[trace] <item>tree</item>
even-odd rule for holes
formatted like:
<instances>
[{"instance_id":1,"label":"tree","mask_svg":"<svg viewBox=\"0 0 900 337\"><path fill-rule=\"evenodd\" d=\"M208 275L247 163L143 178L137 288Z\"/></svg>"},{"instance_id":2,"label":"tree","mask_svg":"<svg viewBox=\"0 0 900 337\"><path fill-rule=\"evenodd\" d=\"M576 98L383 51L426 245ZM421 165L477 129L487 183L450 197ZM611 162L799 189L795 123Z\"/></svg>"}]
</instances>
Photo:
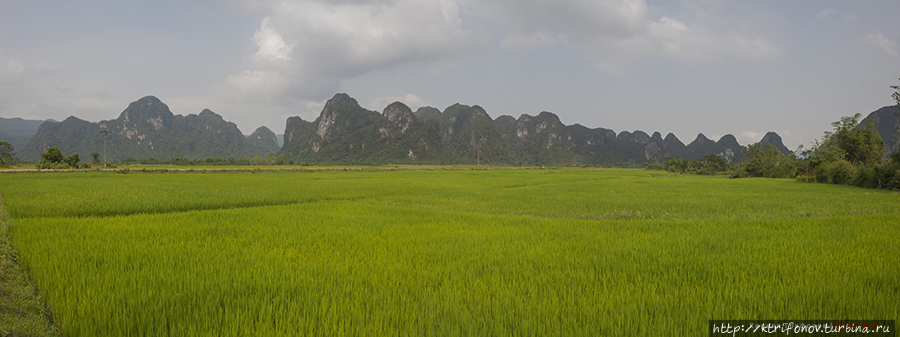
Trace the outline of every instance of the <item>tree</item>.
<instances>
[{"instance_id":1,"label":"tree","mask_svg":"<svg viewBox=\"0 0 900 337\"><path fill-rule=\"evenodd\" d=\"M75 153L66 158L66 163L70 165L69 166L73 168L77 168L80 161L79 154Z\"/></svg>"},{"instance_id":2,"label":"tree","mask_svg":"<svg viewBox=\"0 0 900 337\"><path fill-rule=\"evenodd\" d=\"M767 144L755 143L747 147L747 152L746 161L741 167L740 171L736 172L736 176L762 177L777 178L785 178L795 176L799 170L799 164L795 155L793 154L786 156L771 144Z\"/></svg>"},{"instance_id":3,"label":"tree","mask_svg":"<svg viewBox=\"0 0 900 337\"><path fill-rule=\"evenodd\" d=\"M0 167L5 167L11 164L13 160L14 154L15 156L14 149L10 143L4 141L0 141Z\"/></svg>"},{"instance_id":4,"label":"tree","mask_svg":"<svg viewBox=\"0 0 900 337\"><path fill-rule=\"evenodd\" d=\"M41 154L41 159L38 168L41 169L58 169L77 168L80 160L78 154L73 154L66 158L58 147L51 147Z\"/></svg>"},{"instance_id":5,"label":"tree","mask_svg":"<svg viewBox=\"0 0 900 337\"><path fill-rule=\"evenodd\" d=\"M864 125L860 125L859 120L862 115L858 113L854 115L842 117L839 121L832 123L835 132L826 132L823 138L823 143L827 144L830 142L844 153L844 159L854 164L873 165L882 159L884 152L884 142L880 136L876 131L873 123L869 121Z\"/></svg>"},{"instance_id":6,"label":"tree","mask_svg":"<svg viewBox=\"0 0 900 337\"><path fill-rule=\"evenodd\" d=\"M703 156L703 162L705 170L711 173L723 171L727 169L728 164L726 160L719 156L714 154L708 154Z\"/></svg>"},{"instance_id":7,"label":"tree","mask_svg":"<svg viewBox=\"0 0 900 337\"><path fill-rule=\"evenodd\" d=\"M91 165L96 165L100 164L99 154L98 152L95 152L91 153L92 159Z\"/></svg>"},{"instance_id":8,"label":"tree","mask_svg":"<svg viewBox=\"0 0 900 337\"><path fill-rule=\"evenodd\" d=\"M49 147L45 152L41 154L41 158L40 163L42 167L46 163L51 165L64 162L65 158L61 151L58 147Z\"/></svg>"}]
</instances>

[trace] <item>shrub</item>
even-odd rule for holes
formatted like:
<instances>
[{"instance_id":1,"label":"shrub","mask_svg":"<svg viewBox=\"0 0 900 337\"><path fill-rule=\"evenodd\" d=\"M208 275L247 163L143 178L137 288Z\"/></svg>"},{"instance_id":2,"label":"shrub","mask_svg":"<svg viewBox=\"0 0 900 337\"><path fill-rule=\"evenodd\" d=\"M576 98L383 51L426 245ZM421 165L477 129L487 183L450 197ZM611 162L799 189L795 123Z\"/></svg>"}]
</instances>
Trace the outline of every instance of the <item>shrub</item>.
<instances>
[{"instance_id":1,"label":"shrub","mask_svg":"<svg viewBox=\"0 0 900 337\"><path fill-rule=\"evenodd\" d=\"M875 187L893 190L900 189L900 165L890 163L887 164L874 167L874 175L877 180L878 185Z\"/></svg>"},{"instance_id":2,"label":"shrub","mask_svg":"<svg viewBox=\"0 0 900 337\"><path fill-rule=\"evenodd\" d=\"M838 160L840 161L831 162L824 164L817 168L816 177L816 182L838 184L848 184L852 182L854 166L845 160Z\"/></svg>"},{"instance_id":3,"label":"shrub","mask_svg":"<svg viewBox=\"0 0 900 337\"><path fill-rule=\"evenodd\" d=\"M864 187L871 188L877 188L878 183L877 178L875 175L875 171L873 168L866 166L861 166L856 168L853 174L850 184L854 186Z\"/></svg>"}]
</instances>

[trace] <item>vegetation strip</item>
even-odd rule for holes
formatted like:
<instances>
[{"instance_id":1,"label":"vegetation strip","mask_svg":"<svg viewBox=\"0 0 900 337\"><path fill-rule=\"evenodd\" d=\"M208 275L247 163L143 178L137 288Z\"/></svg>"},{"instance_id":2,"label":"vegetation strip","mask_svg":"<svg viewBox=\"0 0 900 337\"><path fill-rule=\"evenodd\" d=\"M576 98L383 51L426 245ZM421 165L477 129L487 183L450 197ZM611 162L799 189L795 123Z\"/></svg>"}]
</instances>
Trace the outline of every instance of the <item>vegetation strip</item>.
<instances>
[{"instance_id":1,"label":"vegetation strip","mask_svg":"<svg viewBox=\"0 0 900 337\"><path fill-rule=\"evenodd\" d=\"M25 266L45 296L66 336L127 335L600 335L608 336L693 335L707 331L706 319L726 317L757 319L769 317L891 319L900 317L898 284L900 203L896 192L827 184L806 184L787 179L735 179L622 169L563 169L555 170L363 171L302 173L125 175L105 172L35 175L0 175L0 186L16 224L10 234ZM317 202L264 205L301 200Z\"/></svg>"},{"instance_id":2,"label":"vegetation strip","mask_svg":"<svg viewBox=\"0 0 900 337\"><path fill-rule=\"evenodd\" d=\"M19 262L17 251L10 243L9 229L12 225L3 200L0 195L0 336L60 336L58 328L53 324L50 313L28 275Z\"/></svg>"}]
</instances>

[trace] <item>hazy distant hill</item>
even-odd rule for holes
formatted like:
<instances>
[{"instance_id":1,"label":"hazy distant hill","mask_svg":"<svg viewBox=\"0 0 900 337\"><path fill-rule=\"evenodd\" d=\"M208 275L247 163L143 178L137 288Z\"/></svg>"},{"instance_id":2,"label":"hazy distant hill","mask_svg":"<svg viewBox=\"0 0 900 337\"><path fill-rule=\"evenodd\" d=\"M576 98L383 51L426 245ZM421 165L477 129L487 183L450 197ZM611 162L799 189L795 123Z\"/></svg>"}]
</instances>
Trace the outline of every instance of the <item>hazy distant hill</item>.
<instances>
[{"instance_id":1,"label":"hazy distant hill","mask_svg":"<svg viewBox=\"0 0 900 337\"><path fill-rule=\"evenodd\" d=\"M37 132L40 125L45 122L40 120L28 120L16 117L17 118L4 118L0 117L0 141L5 141L11 144L16 151L18 153ZM54 122L53 120L47 120L47 121Z\"/></svg>"},{"instance_id":2,"label":"hazy distant hill","mask_svg":"<svg viewBox=\"0 0 900 337\"><path fill-rule=\"evenodd\" d=\"M174 115L165 104L155 97L147 96L130 104L116 119L92 123L73 116L61 122L46 122L41 124L33 138L18 152L20 160L37 161L41 152L47 147L58 146L66 156L75 152L85 159L93 152L102 153L104 140L101 130L108 130L107 151L109 160L119 160L127 158L143 159L150 158L160 159L183 158L202 159L212 157L264 156L273 155L279 150L274 132L265 127L259 128L249 137L245 137L234 123L227 121L207 108L197 115Z\"/></svg>"}]
</instances>

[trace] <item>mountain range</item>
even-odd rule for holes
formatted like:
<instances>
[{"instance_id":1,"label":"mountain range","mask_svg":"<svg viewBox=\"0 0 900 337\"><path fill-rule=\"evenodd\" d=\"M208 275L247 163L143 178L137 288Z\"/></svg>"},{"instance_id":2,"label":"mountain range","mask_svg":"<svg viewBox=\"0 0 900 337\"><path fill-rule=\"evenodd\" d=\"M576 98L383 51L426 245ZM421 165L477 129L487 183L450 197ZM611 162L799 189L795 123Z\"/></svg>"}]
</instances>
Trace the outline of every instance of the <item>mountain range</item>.
<instances>
[{"instance_id":1,"label":"mountain range","mask_svg":"<svg viewBox=\"0 0 900 337\"><path fill-rule=\"evenodd\" d=\"M664 161L667 156L689 159L715 154L729 161L741 161L746 151L731 134L714 141L701 134L686 145L673 134L647 133L639 130L617 132L603 128L590 128L577 124L565 126L554 113L544 111L534 116L524 114L516 118L505 115L493 119L482 107L454 104L441 111L433 107L422 107L414 111L401 102L392 103L381 112L367 110L348 94L337 94L324 105L319 116L311 122L294 116L287 119L281 147L278 136L264 125L245 137L235 125L208 109L187 116L175 115L156 97L148 96L132 103L115 119L92 123L72 116L62 121L30 121L18 119L0 119L0 140L13 142L19 159L34 163L46 147L58 146L64 154L78 153L84 158L94 152L103 153L103 130L110 130L107 141L109 160L182 158L195 159L279 155L288 156L296 162L353 163L489 164L494 165L576 165L640 164L653 161ZM869 114L864 121L874 121L889 150L897 151L893 132L900 123L897 107L886 107ZM769 132L759 142L771 144L784 154L791 153L777 133ZM6 130L25 130L13 138Z\"/></svg>"},{"instance_id":2,"label":"mountain range","mask_svg":"<svg viewBox=\"0 0 900 337\"><path fill-rule=\"evenodd\" d=\"M102 154L104 150L104 130L110 131L106 136L108 159L112 161L130 158L140 159L153 158L157 159L184 158L202 159L212 157L231 157L259 155L274 155L279 149L275 133L265 127L260 127L250 135L245 137L234 123L226 121L219 115L207 109L196 115L174 115L165 104L155 97L148 96L131 103L116 119L92 123L72 116L60 122L47 121L41 124L34 135L17 153L22 161L36 162L45 148L56 146L65 154L77 153L83 158L94 152Z\"/></svg>"},{"instance_id":3,"label":"mountain range","mask_svg":"<svg viewBox=\"0 0 900 337\"><path fill-rule=\"evenodd\" d=\"M290 153L294 161L371 163L386 162L407 162L452 164L539 165L559 165L639 164L652 161L664 161L666 157L696 158L708 154L716 154L729 161L740 161L746 152L733 135L727 135L714 142L701 134L687 146L670 132L664 139L658 131L650 135L642 131L620 132L602 128L591 129L578 124L565 126L555 114L544 111L535 116L524 114L517 118L503 115L493 119L482 107L457 104L447 107L443 112L433 107L422 107L413 113L404 103L394 102L380 113L362 108L356 100L345 94L338 94L326 103L319 117L312 121L305 121L298 117L288 118L281 154ZM777 134L769 132L763 140L790 154Z\"/></svg>"},{"instance_id":4,"label":"mountain range","mask_svg":"<svg viewBox=\"0 0 900 337\"><path fill-rule=\"evenodd\" d=\"M20 118L4 118L0 117L0 140L8 142L15 149L22 149L37 131L40 125L45 122L40 120L27 120ZM48 122L56 122L53 120L45 120Z\"/></svg>"}]
</instances>

